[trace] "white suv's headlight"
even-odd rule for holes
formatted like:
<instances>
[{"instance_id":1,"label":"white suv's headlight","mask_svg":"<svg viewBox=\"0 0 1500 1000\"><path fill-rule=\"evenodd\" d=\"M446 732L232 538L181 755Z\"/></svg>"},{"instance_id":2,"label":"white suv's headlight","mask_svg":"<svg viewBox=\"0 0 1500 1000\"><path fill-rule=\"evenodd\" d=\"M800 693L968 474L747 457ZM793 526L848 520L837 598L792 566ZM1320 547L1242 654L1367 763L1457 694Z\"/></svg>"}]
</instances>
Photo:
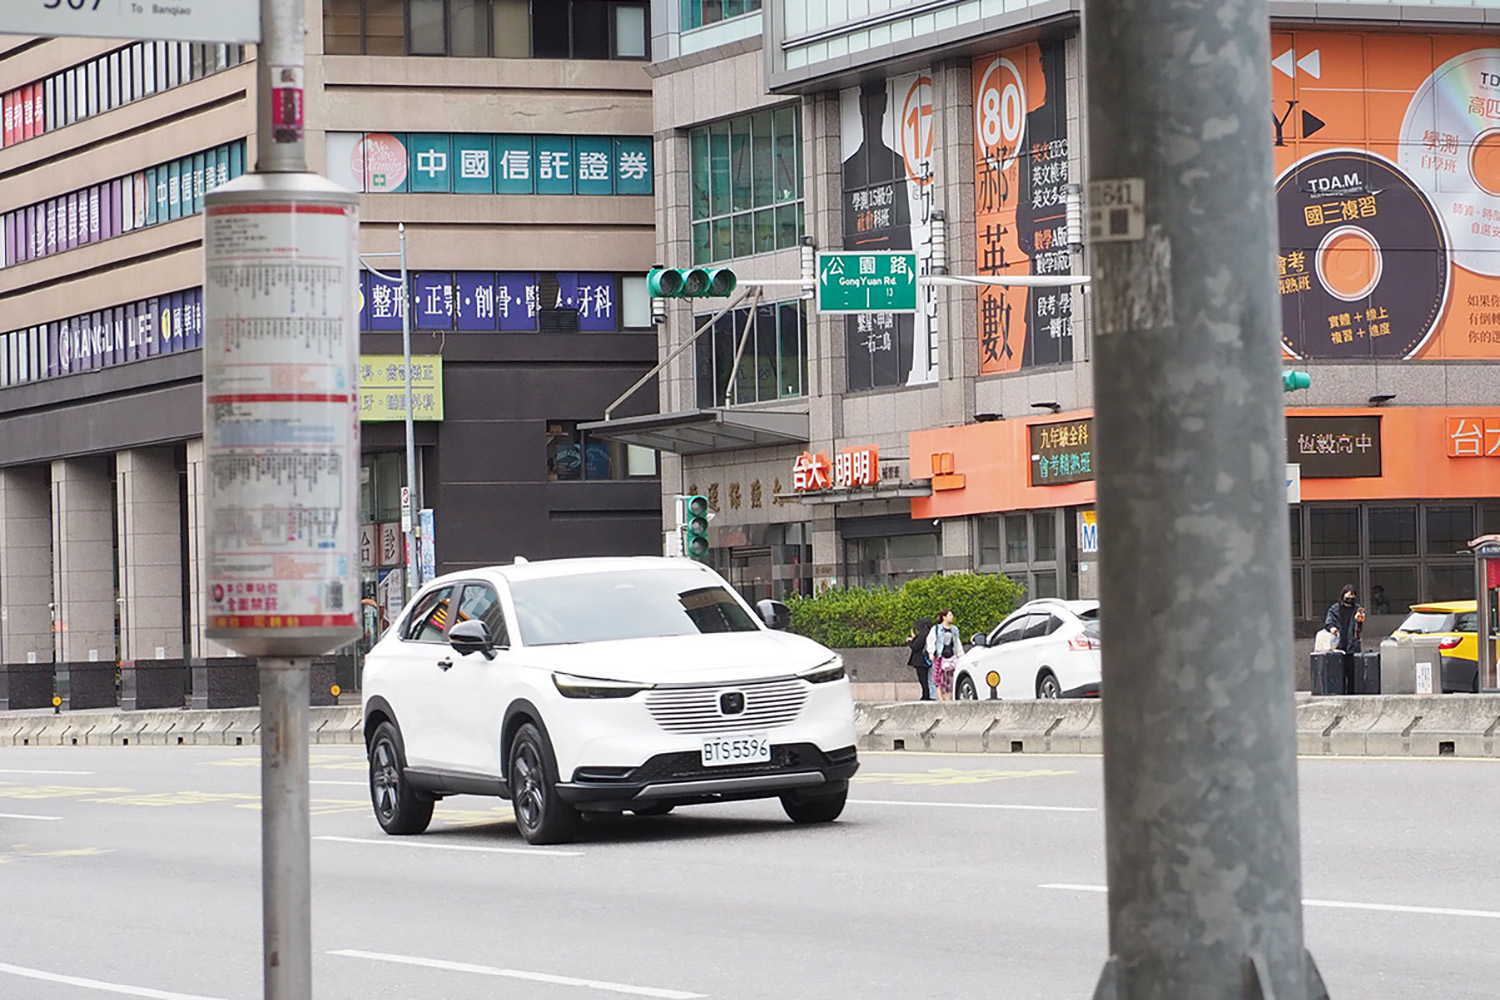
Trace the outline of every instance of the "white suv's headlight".
<instances>
[{"instance_id":1,"label":"white suv's headlight","mask_svg":"<svg viewBox=\"0 0 1500 1000\"><path fill-rule=\"evenodd\" d=\"M820 684L839 680L845 677L844 663L841 656L836 655L810 670L797 674L800 678L814 684Z\"/></svg>"},{"instance_id":2,"label":"white suv's headlight","mask_svg":"<svg viewBox=\"0 0 1500 1000\"><path fill-rule=\"evenodd\" d=\"M552 678L557 690L566 698L627 698L642 691L648 690L655 685L605 679L581 677L564 673L554 672Z\"/></svg>"}]
</instances>

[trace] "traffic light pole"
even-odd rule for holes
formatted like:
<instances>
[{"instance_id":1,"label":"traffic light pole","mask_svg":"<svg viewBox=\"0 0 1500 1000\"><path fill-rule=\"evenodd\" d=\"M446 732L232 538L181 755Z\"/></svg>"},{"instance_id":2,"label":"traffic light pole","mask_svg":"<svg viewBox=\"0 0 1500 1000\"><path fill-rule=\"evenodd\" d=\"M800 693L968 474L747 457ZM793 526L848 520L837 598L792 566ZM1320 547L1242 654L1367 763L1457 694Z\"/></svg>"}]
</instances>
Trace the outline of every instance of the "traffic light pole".
<instances>
[{"instance_id":1,"label":"traffic light pole","mask_svg":"<svg viewBox=\"0 0 1500 1000\"><path fill-rule=\"evenodd\" d=\"M1141 193L1135 225L1101 225L1092 239L1097 370L1110 374L1095 384L1098 508L1110 538L1101 566L1102 613L1109 640L1104 650L1104 757L1110 953L1095 1000L1311 1000L1328 996L1303 937L1287 523L1284 482L1284 416L1274 259L1276 238L1271 137L1264 118L1271 99L1268 0L1085 0L1084 21L1092 208L1123 192Z\"/></svg>"}]
</instances>

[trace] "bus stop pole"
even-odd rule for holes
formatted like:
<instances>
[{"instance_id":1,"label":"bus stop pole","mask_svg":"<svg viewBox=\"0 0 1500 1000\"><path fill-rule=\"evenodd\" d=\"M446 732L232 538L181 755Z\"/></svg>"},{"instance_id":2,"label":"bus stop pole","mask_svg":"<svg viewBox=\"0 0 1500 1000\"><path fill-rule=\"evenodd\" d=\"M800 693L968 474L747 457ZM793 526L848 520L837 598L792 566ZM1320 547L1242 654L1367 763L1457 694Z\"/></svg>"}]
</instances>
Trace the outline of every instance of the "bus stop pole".
<instances>
[{"instance_id":1,"label":"bus stop pole","mask_svg":"<svg viewBox=\"0 0 1500 1000\"><path fill-rule=\"evenodd\" d=\"M1276 286L1268 0L1084 0L1095 364L1096 437L1104 657L1104 769L1110 954L1097 987L1096 1000L1309 1000L1327 995L1303 940L1284 427Z\"/></svg>"}]
</instances>

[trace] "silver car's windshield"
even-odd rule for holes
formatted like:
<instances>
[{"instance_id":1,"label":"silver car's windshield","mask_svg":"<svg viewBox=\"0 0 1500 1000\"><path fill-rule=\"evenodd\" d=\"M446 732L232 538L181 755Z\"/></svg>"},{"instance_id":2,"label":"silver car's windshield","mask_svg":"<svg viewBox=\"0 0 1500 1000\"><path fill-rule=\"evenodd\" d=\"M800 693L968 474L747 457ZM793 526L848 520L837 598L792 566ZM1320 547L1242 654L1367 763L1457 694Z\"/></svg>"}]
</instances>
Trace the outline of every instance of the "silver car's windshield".
<instances>
[{"instance_id":1,"label":"silver car's windshield","mask_svg":"<svg viewBox=\"0 0 1500 1000\"><path fill-rule=\"evenodd\" d=\"M690 568L577 574L517 581L511 587L522 642L528 646L621 640L706 633L756 631L760 626L712 575Z\"/></svg>"}]
</instances>

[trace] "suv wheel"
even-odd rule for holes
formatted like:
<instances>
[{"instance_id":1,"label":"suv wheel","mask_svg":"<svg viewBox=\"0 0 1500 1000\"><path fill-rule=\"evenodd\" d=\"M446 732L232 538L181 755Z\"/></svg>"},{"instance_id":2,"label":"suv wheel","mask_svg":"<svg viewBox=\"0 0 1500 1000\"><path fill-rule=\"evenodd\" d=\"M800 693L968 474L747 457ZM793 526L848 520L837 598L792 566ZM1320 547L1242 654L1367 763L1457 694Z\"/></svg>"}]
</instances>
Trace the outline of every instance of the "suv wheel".
<instances>
[{"instance_id":1,"label":"suv wheel","mask_svg":"<svg viewBox=\"0 0 1500 1000\"><path fill-rule=\"evenodd\" d=\"M544 739L534 724L526 723L520 727L512 743L509 764L509 787L517 825L525 841L534 845L566 843L576 835L580 822L579 813L556 796L556 776L552 774Z\"/></svg>"},{"instance_id":2,"label":"suv wheel","mask_svg":"<svg viewBox=\"0 0 1500 1000\"><path fill-rule=\"evenodd\" d=\"M434 807L434 800L414 790L405 777L405 760L399 733L391 722L381 722L372 736L369 751L369 780L372 802L377 821L386 833L394 835L420 834L429 826Z\"/></svg>"},{"instance_id":3,"label":"suv wheel","mask_svg":"<svg viewBox=\"0 0 1500 1000\"><path fill-rule=\"evenodd\" d=\"M804 796L797 793L788 793L781 796L781 802L788 817L796 824L828 823L837 819L845 806L848 792L847 784L841 791L833 795L813 796Z\"/></svg>"},{"instance_id":4,"label":"suv wheel","mask_svg":"<svg viewBox=\"0 0 1500 1000\"><path fill-rule=\"evenodd\" d=\"M1039 677L1037 683L1037 699L1057 699L1061 697L1061 688L1056 676L1049 670L1044 670Z\"/></svg>"},{"instance_id":5,"label":"suv wheel","mask_svg":"<svg viewBox=\"0 0 1500 1000\"><path fill-rule=\"evenodd\" d=\"M956 689L955 696L956 700L978 700L977 692L973 681L967 674L960 678Z\"/></svg>"}]
</instances>

